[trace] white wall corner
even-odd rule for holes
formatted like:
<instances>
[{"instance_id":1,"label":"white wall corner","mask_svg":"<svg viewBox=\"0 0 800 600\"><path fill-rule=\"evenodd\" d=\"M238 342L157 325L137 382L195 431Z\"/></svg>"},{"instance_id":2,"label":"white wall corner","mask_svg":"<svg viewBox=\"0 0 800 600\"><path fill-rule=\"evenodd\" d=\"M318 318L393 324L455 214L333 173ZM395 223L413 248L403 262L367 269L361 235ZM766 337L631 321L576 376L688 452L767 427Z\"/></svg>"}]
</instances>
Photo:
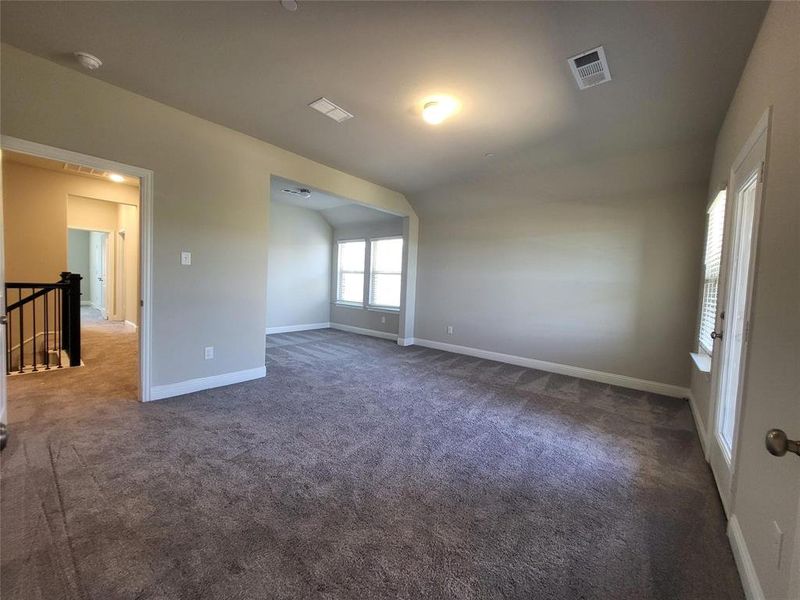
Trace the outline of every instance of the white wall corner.
<instances>
[{"instance_id":1,"label":"white wall corner","mask_svg":"<svg viewBox=\"0 0 800 600\"><path fill-rule=\"evenodd\" d=\"M746 544L745 539L736 515L735 514L730 517L727 530L728 535L747 600L766 600L756 572L756 570Z\"/></svg>"},{"instance_id":2,"label":"white wall corner","mask_svg":"<svg viewBox=\"0 0 800 600\"><path fill-rule=\"evenodd\" d=\"M397 344L400 346L409 346L414 345L416 339L412 337L406 338L399 337L397 340Z\"/></svg>"},{"instance_id":3,"label":"white wall corner","mask_svg":"<svg viewBox=\"0 0 800 600\"><path fill-rule=\"evenodd\" d=\"M331 328L331 322L321 322L319 323L315 323L295 325L272 327L266 327L266 335L314 330Z\"/></svg>"},{"instance_id":4,"label":"white wall corner","mask_svg":"<svg viewBox=\"0 0 800 600\"><path fill-rule=\"evenodd\" d=\"M159 400L205 390L234 384L265 377L266 373L266 366L206 377L198 378L162 385L152 386L149 400Z\"/></svg>"},{"instance_id":5,"label":"white wall corner","mask_svg":"<svg viewBox=\"0 0 800 600\"><path fill-rule=\"evenodd\" d=\"M481 349L429 340L414 338L414 344L431 348L534 369L569 376L590 380L626 388L679 398L687 398L690 394L689 388L622 375L524 357L489 351Z\"/></svg>"}]
</instances>

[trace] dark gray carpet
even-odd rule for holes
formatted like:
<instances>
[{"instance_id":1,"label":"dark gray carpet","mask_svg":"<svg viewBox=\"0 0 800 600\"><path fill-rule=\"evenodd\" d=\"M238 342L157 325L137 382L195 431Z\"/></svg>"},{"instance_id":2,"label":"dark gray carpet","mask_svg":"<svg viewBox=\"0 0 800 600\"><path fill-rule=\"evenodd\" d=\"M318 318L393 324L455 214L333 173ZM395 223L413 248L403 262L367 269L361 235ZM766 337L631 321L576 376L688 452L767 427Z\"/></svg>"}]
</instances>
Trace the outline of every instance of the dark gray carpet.
<instances>
[{"instance_id":1,"label":"dark gray carpet","mask_svg":"<svg viewBox=\"0 0 800 600\"><path fill-rule=\"evenodd\" d=\"M2 457L2 595L5 600L21 598L166 599L358 598L669 599L715 600L744 597L724 531L724 519L686 402L418 347L401 348L387 341L327 330L268 337L267 379L144 405L132 401L135 376L121 367L131 355L131 341L114 336L87 335L86 369L12 379L10 411L13 439Z\"/></svg>"}]
</instances>

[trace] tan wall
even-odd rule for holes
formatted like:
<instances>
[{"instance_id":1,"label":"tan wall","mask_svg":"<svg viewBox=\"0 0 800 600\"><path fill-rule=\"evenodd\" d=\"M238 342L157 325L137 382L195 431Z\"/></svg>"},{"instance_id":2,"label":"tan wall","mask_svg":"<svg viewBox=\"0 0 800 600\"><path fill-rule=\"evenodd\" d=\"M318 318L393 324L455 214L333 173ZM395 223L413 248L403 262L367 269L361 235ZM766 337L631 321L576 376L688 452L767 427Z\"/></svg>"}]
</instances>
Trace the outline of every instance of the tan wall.
<instances>
[{"instance_id":1,"label":"tan wall","mask_svg":"<svg viewBox=\"0 0 800 600\"><path fill-rule=\"evenodd\" d=\"M5 265L8 281L57 282L60 272L68 270L67 249L67 228L110 231L110 275L113 281L115 277L115 240L122 203L130 205L127 210L136 214L140 193L136 187L64 173L4 160L3 178L5 233ZM138 285L138 221L134 228L135 250L129 258L133 263L127 272L125 288L133 294L135 307ZM110 318L128 318L115 312L116 295L113 287L109 299ZM82 285L82 290L88 290L88 286ZM134 313L131 321L137 323ZM83 273L85 279L89 273Z\"/></svg>"},{"instance_id":2,"label":"tan wall","mask_svg":"<svg viewBox=\"0 0 800 600\"><path fill-rule=\"evenodd\" d=\"M139 325L139 265L140 224L138 207L129 205L118 205L118 217L117 232L124 231L124 249L122 253L122 258L117 260L124 261L124 270L126 275L122 292L124 296L124 310L119 317L135 325Z\"/></svg>"},{"instance_id":3,"label":"tan wall","mask_svg":"<svg viewBox=\"0 0 800 600\"><path fill-rule=\"evenodd\" d=\"M152 377L155 385L263 367L266 317L266 262L267 258L269 183L272 174L304 183L336 195L411 217L411 245L417 245L417 217L403 195L209 122L3 44L2 51L2 133L8 135L154 170L153 310ZM193 266L181 267L179 257L181 250L193 251ZM406 303L413 322L414 281L407 288ZM204 360L203 346L215 345L215 360Z\"/></svg>"},{"instance_id":4,"label":"tan wall","mask_svg":"<svg viewBox=\"0 0 800 600\"><path fill-rule=\"evenodd\" d=\"M789 598L792 547L795 537L797 502L800 492L797 460L792 457L777 460L764 450L764 435L771 427L783 427L792 438L800 437L800 215L800 33L800 3L774 2L769 8L718 137L711 175L709 196L727 179L734 161L766 109L773 107L756 263L748 359L741 417L736 490L732 504L766 598L775 599ZM701 414L708 424L710 412L708 379L696 373L693 378L692 393ZM777 569L772 533L774 520L784 533L782 569Z\"/></svg>"},{"instance_id":5,"label":"tan wall","mask_svg":"<svg viewBox=\"0 0 800 600\"><path fill-rule=\"evenodd\" d=\"M138 189L127 186L119 186L126 190L113 190L116 201L83 197L72 194L68 195L67 223L69 228L109 232L109 258L108 269L109 281L113 283L109 290L108 304L109 318L128 321L138 326L138 287L139 283L138 236L139 223L138 208ZM124 251L122 251L123 242L119 234L121 230L125 230ZM123 273L122 278L117 275Z\"/></svg>"},{"instance_id":6,"label":"tan wall","mask_svg":"<svg viewBox=\"0 0 800 600\"><path fill-rule=\"evenodd\" d=\"M5 231L5 257L6 279L10 281L58 281L59 273L67 269L67 201L69 195L91 198L101 198L114 202L138 203L138 190L130 186L58 172L4 160L3 165L3 183Z\"/></svg>"}]
</instances>

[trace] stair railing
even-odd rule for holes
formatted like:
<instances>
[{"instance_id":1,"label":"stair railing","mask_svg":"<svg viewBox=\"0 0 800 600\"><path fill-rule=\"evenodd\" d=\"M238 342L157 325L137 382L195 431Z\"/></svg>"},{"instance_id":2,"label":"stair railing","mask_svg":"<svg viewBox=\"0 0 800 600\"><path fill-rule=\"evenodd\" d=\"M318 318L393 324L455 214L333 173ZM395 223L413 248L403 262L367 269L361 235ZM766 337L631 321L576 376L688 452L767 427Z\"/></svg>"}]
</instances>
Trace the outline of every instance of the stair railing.
<instances>
[{"instance_id":1,"label":"stair railing","mask_svg":"<svg viewBox=\"0 0 800 600\"><path fill-rule=\"evenodd\" d=\"M79 366L81 361L80 308L80 282L82 278L78 273L62 272L60 281L52 283L20 282L6 282L6 315L6 329L7 373L25 373L64 367L64 354L70 366Z\"/></svg>"}]
</instances>

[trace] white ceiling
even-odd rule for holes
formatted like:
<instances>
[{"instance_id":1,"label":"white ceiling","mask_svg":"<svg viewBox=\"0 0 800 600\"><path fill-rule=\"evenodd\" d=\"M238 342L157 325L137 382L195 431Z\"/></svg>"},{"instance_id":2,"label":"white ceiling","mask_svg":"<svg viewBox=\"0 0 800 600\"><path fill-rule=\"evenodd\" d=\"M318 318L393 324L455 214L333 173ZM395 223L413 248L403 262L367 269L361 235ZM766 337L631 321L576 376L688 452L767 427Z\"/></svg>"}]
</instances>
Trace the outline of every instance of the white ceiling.
<instances>
[{"instance_id":1,"label":"white ceiling","mask_svg":"<svg viewBox=\"0 0 800 600\"><path fill-rule=\"evenodd\" d=\"M93 76L408 194L495 169L511 158L536 168L560 156L575 160L697 141L713 143L766 8L763 2L303 2L295 13L283 10L277 2L2 2L2 38L5 42L76 69L72 51L84 50L98 55L105 63ZM613 82L579 92L565 59L600 44L605 46ZM436 128L421 121L419 101L430 93L452 93L464 103L460 114ZM306 106L323 95L356 116L340 125Z\"/></svg>"},{"instance_id":2,"label":"white ceiling","mask_svg":"<svg viewBox=\"0 0 800 600\"><path fill-rule=\"evenodd\" d=\"M403 219L396 215L358 204L350 200L330 194L321 190L282 178L273 175L271 182L271 201L318 211L329 224L335 228L371 224L395 222L399 222ZM299 189L302 188L308 189L311 193L310 198L304 198L298 195L284 192L284 189Z\"/></svg>"}]
</instances>

